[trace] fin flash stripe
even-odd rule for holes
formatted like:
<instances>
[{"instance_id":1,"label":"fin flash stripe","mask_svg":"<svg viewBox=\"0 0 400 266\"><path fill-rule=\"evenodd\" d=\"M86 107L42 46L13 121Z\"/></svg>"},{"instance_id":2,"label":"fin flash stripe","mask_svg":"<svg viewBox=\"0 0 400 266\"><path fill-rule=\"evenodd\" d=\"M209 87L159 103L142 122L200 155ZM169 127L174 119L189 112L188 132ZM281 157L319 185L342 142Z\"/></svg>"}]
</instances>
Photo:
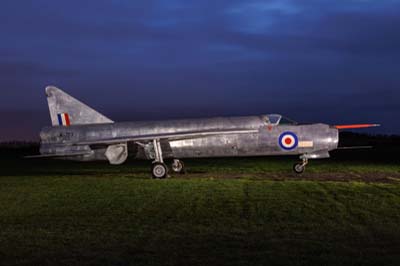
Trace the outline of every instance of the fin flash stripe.
<instances>
[{"instance_id":1,"label":"fin flash stripe","mask_svg":"<svg viewBox=\"0 0 400 266\"><path fill-rule=\"evenodd\" d=\"M69 114L67 113L60 113L62 114L58 114L58 121L60 126L69 126L71 125L70 122Z\"/></svg>"}]
</instances>

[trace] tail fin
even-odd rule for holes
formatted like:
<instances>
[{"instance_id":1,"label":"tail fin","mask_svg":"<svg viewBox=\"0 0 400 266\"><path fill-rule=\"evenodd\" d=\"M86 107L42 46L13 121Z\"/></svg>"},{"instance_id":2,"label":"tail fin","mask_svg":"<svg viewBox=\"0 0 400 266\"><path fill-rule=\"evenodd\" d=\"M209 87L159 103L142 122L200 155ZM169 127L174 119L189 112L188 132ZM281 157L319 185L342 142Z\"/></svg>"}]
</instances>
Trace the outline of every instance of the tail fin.
<instances>
[{"instance_id":1,"label":"tail fin","mask_svg":"<svg viewBox=\"0 0 400 266\"><path fill-rule=\"evenodd\" d=\"M50 113L53 126L66 126L75 125L92 124L109 123L113 123L113 121L81 102L59 89L52 86L46 87L46 92Z\"/></svg>"}]
</instances>

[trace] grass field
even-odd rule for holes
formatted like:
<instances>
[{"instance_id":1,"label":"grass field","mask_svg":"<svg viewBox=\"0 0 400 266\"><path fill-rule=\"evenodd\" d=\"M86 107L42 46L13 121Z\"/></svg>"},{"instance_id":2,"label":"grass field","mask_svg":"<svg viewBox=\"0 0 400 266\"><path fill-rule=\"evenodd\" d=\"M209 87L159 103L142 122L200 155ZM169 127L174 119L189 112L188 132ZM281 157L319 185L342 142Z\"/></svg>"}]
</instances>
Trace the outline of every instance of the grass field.
<instances>
[{"instance_id":1,"label":"grass field","mask_svg":"<svg viewBox=\"0 0 400 266\"><path fill-rule=\"evenodd\" d=\"M153 180L149 178L149 162L131 161L122 166L111 166L101 163L78 163L40 160L30 161L20 159L21 152L3 151L0 157L0 265L400 265L400 164L395 157L383 157L377 152L361 158L362 151L348 152L328 160L311 162L305 174L297 176L290 171L294 159L266 158L207 159L185 161L188 168L188 175L174 176L166 180Z\"/></svg>"}]
</instances>

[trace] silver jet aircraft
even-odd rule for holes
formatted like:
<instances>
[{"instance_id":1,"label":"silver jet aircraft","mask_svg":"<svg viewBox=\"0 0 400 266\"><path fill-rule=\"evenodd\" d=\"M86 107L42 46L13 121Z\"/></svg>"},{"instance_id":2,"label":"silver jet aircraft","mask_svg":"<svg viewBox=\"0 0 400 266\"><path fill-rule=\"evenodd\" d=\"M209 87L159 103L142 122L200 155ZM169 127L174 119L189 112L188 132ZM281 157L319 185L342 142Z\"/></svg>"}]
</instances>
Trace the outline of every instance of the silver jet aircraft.
<instances>
[{"instance_id":1,"label":"silver jet aircraft","mask_svg":"<svg viewBox=\"0 0 400 266\"><path fill-rule=\"evenodd\" d=\"M114 165L123 164L129 156L141 159L153 160L151 170L153 178L164 178L168 176L168 168L163 159L174 159L171 168L175 173L184 173L184 163L179 159L186 158L243 156L292 155L300 155L301 161L294 165L293 170L297 173L302 173L305 169L309 159L329 158L329 152L338 148L338 129L359 128L377 126L376 124L368 124L333 126L325 124L299 124L278 114L241 117L226 117L156 121L147 121L116 123L56 87L50 86L45 88L52 122L52 127L46 127L40 132L41 144L40 151L41 155L32 157L50 157L82 161L105 160Z\"/></svg>"}]
</instances>

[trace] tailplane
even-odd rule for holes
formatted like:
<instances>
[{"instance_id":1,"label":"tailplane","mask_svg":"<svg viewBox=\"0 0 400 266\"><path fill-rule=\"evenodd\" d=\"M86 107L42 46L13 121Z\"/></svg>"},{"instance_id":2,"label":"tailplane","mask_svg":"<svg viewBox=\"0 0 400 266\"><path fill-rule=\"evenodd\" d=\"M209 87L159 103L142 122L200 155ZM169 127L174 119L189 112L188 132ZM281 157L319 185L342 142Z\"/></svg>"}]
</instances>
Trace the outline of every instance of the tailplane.
<instances>
[{"instance_id":1,"label":"tailplane","mask_svg":"<svg viewBox=\"0 0 400 266\"><path fill-rule=\"evenodd\" d=\"M64 126L77 125L92 124L113 123L113 121L76 99L59 89L53 86L46 87L46 92L52 124L54 126Z\"/></svg>"}]
</instances>

